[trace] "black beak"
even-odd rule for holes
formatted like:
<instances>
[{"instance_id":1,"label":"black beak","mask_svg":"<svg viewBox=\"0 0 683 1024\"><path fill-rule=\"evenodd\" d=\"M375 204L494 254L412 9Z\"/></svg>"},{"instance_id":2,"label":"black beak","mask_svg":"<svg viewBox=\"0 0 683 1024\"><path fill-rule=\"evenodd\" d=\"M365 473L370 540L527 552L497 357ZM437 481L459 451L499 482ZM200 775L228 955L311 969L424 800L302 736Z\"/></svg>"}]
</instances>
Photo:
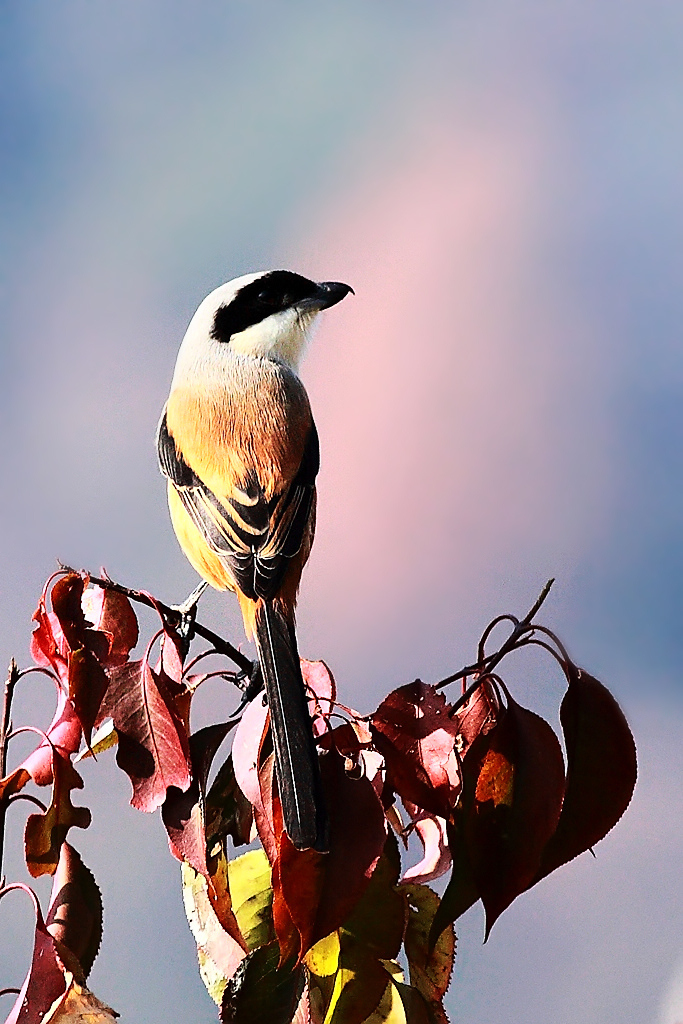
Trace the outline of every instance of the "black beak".
<instances>
[{"instance_id":1,"label":"black beak","mask_svg":"<svg viewBox=\"0 0 683 1024\"><path fill-rule=\"evenodd\" d=\"M323 282L318 285L316 293L309 299L305 300L306 304L315 309L321 310L329 308L339 302L350 293L355 294L352 287L346 284L337 282Z\"/></svg>"}]
</instances>

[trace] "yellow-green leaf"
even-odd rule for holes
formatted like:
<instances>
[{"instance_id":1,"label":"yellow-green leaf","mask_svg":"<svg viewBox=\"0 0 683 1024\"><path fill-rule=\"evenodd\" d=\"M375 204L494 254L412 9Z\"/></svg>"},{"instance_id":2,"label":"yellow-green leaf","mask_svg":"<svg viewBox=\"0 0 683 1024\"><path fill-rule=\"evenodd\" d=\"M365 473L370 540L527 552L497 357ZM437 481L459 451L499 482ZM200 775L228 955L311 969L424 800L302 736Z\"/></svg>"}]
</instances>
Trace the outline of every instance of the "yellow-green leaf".
<instances>
[{"instance_id":1,"label":"yellow-green leaf","mask_svg":"<svg viewBox=\"0 0 683 1024\"><path fill-rule=\"evenodd\" d=\"M405 895L409 909L405 940L405 950L409 965L411 985L422 994L439 1019L446 1020L441 1007L441 1002L450 982L455 952L455 936L452 924L448 925L440 934L433 949L429 950L429 938L432 924L440 903L439 897L426 885L416 884L404 884L398 889Z\"/></svg>"},{"instance_id":2,"label":"yellow-green leaf","mask_svg":"<svg viewBox=\"0 0 683 1024\"><path fill-rule=\"evenodd\" d=\"M396 986L390 981L375 1011L367 1018L364 1024L407 1024L407 1020L403 1002Z\"/></svg>"},{"instance_id":3,"label":"yellow-green leaf","mask_svg":"<svg viewBox=\"0 0 683 1024\"><path fill-rule=\"evenodd\" d=\"M340 946L339 932L335 931L318 942L310 949L304 958L304 962L313 975L319 977L327 977L336 973L339 964Z\"/></svg>"},{"instance_id":4,"label":"yellow-green leaf","mask_svg":"<svg viewBox=\"0 0 683 1024\"><path fill-rule=\"evenodd\" d=\"M92 756L96 756L115 746L118 742L118 735L112 719L107 719L92 737L90 747L83 750L75 759L74 764Z\"/></svg>"},{"instance_id":5,"label":"yellow-green leaf","mask_svg":"<svg viewBox=\"0 0 683 1024\"><path fill-rule=\"evenodd\" d=\"M237 919L241 931L250 951L268 943L274 938L272 922L272 907L271 868L263 850L253 850L229 862L228 868L229 884L232 901L232 909Z\"/></svg>"}]
</instances>

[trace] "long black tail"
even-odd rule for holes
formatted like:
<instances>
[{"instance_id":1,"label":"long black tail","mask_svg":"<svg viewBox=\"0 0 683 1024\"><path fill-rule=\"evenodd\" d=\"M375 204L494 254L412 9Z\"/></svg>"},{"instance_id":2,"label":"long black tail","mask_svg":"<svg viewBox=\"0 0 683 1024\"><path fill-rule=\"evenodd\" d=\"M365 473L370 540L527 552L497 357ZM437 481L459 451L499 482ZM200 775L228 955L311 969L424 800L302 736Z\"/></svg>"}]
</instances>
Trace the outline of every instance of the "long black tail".
<instances>
[{"instance_id":1,"label":"long black tail","mask_svg":"<svg viewBox=\"0 0 683 1024\"><path fill-rule=\"evenodd\" d=\"M322 787L318 758L312 731L294 631L270 601L264 601L259 606L256 617L256 641L269 705L275 757L275 765L285 829L296 849L314 848L324 853L328 848L328 822Z\"/></svg>"}]
</instances>

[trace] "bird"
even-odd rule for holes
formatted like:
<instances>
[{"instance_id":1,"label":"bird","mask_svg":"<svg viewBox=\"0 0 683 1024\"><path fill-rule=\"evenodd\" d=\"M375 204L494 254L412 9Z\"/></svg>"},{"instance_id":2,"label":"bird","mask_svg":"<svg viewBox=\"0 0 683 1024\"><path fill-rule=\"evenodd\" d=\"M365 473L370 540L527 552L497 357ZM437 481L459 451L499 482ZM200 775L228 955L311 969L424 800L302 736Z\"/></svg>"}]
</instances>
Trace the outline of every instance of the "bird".
<instances>
[{"instance_id":1,"label":"bird","mask_svg":"<svg viewBox=\"0 0 683 1024\"><path fill-rule=\"evenodd\" d=\"M333 306L354 291L349 285L334 281L317 282L290 270L271 270L242 275L215 289L201 302L189 324L179 350L169 394L157 429L157 451L160 470L166 478L170 518L181 549L202 578L216 589L236 592L247 636L255 641L269 708L277 782L285 829L295 849L329 850L329 822L297 646L295 612L300 579L314 540L316 510L316 478L319 468L319 441L308 396L299 374L299 363L320 312Z\"/></svg>"}]
</instances>

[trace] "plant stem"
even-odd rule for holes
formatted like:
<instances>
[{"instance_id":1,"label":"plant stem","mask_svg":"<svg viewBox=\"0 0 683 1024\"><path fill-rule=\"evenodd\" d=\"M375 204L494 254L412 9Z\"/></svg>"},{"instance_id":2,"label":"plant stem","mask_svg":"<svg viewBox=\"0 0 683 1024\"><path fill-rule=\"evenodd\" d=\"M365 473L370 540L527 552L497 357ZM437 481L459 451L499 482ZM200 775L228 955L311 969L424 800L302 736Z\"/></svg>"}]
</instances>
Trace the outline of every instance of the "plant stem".
<instances>
[{"instance_id":1,"label":"plant stem","mask_svg":"<svg viewBox=\"0 0 683 1024\"><path fill-rule=\"evenodd\" d=\"M11 732L11 707L15 687L20 677L18 667L13 657L9 665L7 678L5 683L0 721L0 779L4 778L6 772L8 743ZM6 814L9 804L9 799L0 798L0 887L4 885L3 866L4 842L5 834Z\"/></svg>"},{"instance_id":2,"label":"plant stem","mask_svg":"<svg viewBox=\"0 0 683 1024\"><path fill-rule=\"evenodd\" d=\"M521 636L526 633L532 628L533 620L546 599L555 580L551 578L545 585L536 601L525 617L516 624L509 636L499 649L492 654L483 658L475 664L467 666L435 684L435 688L439 689L451 683L465 678L471 675L480 676L484 672L489 673L509 653L516 647ZM456 706L461 706L469 695L478 686L478 680L475 680L458 701ZM509 618L514 620L514 616L499 616L498 619Z\"/></svg>"},{"instance_id":3,"label":"plant stem","mask_svg":"<svg viewBox=\"0 0 683 1024\"><path fill-rule=\"evenodd\" d=\"M145 605L162 613L169 622L179 621L181 614L179 610L152 598L144 592L129 588L115 582L107 577L101 578L86 572L91 583L102 588L120 593L132 600ZM253 662L234 646L214 632L200 623L195 621L193 625L194 632L213 645L218 652L228 657L244 671L249 675L253 669ZM63 570L80 575L78 571L66 565L61 565Z\"/></svg>"}]
</instances>

